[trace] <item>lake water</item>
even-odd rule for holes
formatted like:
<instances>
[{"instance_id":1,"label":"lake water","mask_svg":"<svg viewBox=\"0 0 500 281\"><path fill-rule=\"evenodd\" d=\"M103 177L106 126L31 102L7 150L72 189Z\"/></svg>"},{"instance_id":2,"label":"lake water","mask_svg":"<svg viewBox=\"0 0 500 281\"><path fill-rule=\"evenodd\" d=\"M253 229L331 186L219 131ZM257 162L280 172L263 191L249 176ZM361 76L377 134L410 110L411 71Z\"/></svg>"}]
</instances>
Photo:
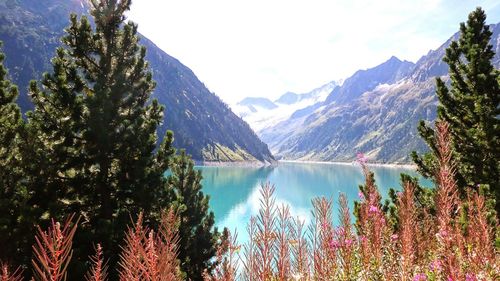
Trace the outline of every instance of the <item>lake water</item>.
<instances>
[{"instance_id":1,"label":"lake water","mask_svg":"<svg viewBox=\"0 0 500 281\"><path fill-rule=\"evenodd\" d=\"M215 167L201 166L195 167L203 172L203 191L210 196L210 208L215 213L216 225L220 228L227 227L232 231L237 230L240 242L247 240L246 225L250 218L258 213L260 195L259 190L262 183L268 182L276 186L275 197L278 204L288 204L292 215L301 217L307 223L311 218L311 199L322 196L334 199L334 217L337 218L338 197L340 193L344 193L348 199L352 210L354 200L358 200L358 186L364 182L364 178L360 166L347 164L285 163L281 162L275 167ZM378 166L369 168L374 172L378 188L384 198L387 196L390 187L400 189L400 173L405 173L415 176L419 175L413 170L404 168L384 167ZM421 178L422 186L432 186L432 182Z\"/></svg>"}]
</instances>

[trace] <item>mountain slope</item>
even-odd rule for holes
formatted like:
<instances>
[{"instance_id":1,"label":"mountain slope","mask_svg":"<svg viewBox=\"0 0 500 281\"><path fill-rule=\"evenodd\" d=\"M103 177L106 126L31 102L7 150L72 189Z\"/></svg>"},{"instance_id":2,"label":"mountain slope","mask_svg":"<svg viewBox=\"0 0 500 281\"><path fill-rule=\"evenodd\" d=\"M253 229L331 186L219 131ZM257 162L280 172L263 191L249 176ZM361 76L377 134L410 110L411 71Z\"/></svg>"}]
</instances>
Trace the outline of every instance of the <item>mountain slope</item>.
<instances>
[{"instance_id":1,"label":"mountain slope","mask_svg":"<svg viewBox=\"0 0 500 281\"><path fill-rule=\"evenodd\" d=\"M345 81L341 87L335 88L324 102L316 104L307 109L295 112L290 118L258 132L264 142L268 144L277 157L285 159L329 161L352 161L357 152L364 152L373 160L383 162L410 162L409 154L412 150L423 151L427 149L417 132L417 124L419 120L433 121L436 117L437 98L435 94L435 76L447 76L448 68L442 60L446 48L452 40L458 38L456 34L436 50L431 51L414 64L401 61L394 57L377 67L357 72ZM491 42L496 53L494 63L497 69L500 65L500 24L489 26L493 33Z\"/></svg>"},{"instance_id":2,"label":"mountain slope","mask_svg":"<svg viewBox=\"0 0 500 281\"><path fill-rule=\"evenodd\" d=\"M198 79L192 71L177 60L161 50L144 36L140 42L147 47L147 56L157 85L153 97L166 106L164 122L159 129L159 134L162 138L167 129L173 130L175 134L174 145L187 151L195 160L216 161L273 161L273 157L266 146L243 120L237 116L214 94L209 91ZM32 0L0 0L0 40L4 42L4 51L7 57L5 62L15 83L20 86L19 104L24 112L32 108L27 92L28 81L32 79L39 79L43 71L50 71L50 60L54 55L64 28L69 25L69 13L86 14L87 9L82 0L48 0L44 1Z\"/></svg>"},{"instance_id":3,"label":"mountain slope","mask_svg":"<svg viewBox=\"0 0 500 281\"><path fill-rule=\"evenodd\" d=\"M402 61L393 56L385 62L375 67L365 70L360 70L358 71L344 82L342 86L333 90L325 101L326 104L335 103L344 103L349 102L359 97L365 92L374 89L377 85L384 84L390 84L396 82L406 75L413 69L414 65L413 63L406 61Z\"/></svg>"}]
</instances>

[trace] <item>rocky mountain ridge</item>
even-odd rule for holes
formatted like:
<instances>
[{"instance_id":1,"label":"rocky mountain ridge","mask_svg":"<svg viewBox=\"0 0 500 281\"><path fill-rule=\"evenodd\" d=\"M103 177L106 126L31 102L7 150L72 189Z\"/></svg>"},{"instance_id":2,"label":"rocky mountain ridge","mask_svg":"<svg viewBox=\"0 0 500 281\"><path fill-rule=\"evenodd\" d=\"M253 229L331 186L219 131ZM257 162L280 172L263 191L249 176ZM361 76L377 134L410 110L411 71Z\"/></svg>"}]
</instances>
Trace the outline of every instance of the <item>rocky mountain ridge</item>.
<instances>
[{"instance_id":1,"label":"rocky mountain ridge","mask_svg":"<svg viewBox=\"0 0 500 281\"><path fill-rule=\"evenodd\" d=\"M266 145L259 139L246 122L232 112L230 108L218 97L209 91L190 69L166 53L143 36L140 43L147 47L147 55L157 86L152 96L166 106L164 121L158 131L161 139L167 129L173 130L175 135L174 145L179 148L184 148L197 161L251 161L270 162L275 161ZM60 46L60 41L64 28L69 25L69 14L73 12L82 15L88 14L88 9L82 0L0 0L0 40L4 43L3 50L6 55L5 63L13 80L20 87L20 95L18 102L24 112L33 108L27 93L27 87L30 80L40 78L42 73L51 70L50 60L55 54L56 47Z\"/></svg>"},{"instance_id":2,"label":"rocky mountain ridge","mask_svg":"<svg viewBox=\"0 0 500 281\"><path fill-rule=\"evenodd\" d=\"M369 69L357 71L340 86L333 89L325 100L297 110L288 118L269 126L261 125L256 131L263 141L267 143L278 159L324 161L353 161L357 152L363 152L373 161L395 163L393 162L407 163L411 161L409 155L412 150L425 151L427 147L417 134L417 125L419 120L434 121L436 117L437 98L435 94L435 77L440 76L447 80L448 66L442 60L445 50L451 41L458 39L458 32L437 49L423 56L415 63L404 61L394 57L379 65ZM493 61L496 68L500 68L500 24L495 24L489 26L493 34L490 42L497 53Z\"/></svg>"}]
</instances>

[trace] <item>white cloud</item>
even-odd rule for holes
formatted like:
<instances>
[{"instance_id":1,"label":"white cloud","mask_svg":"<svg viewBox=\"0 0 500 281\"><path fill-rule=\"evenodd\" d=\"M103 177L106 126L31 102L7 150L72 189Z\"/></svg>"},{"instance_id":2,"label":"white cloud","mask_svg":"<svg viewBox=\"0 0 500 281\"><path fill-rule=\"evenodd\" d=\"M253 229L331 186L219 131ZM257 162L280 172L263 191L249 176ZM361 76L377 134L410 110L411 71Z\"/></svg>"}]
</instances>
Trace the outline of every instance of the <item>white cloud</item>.
<instances>
[{"instance_id":1,"label":"white cloud","mask_svg":"<svg viewBox=\"0 0 500 281\"><path fill-rule=\"evenodd\" d=\"M395 55L401 58L414 61L431 49L436 48L457 30L460 22L465 20L469 12L480 4L486 9L490 22L498 22L500 18L499 4L491 0L482 1L390 0L312 0L308 1L292 0L255 0L251 1L233 0L134 0L129 17L139 24L139 30L163 49L192 69L205 84L228 103L233 103L247 96L263 96L275 98L287 91L303 92L308 91L327 82L351 75L356 70L374 66Z\"/></svg>"}]
</instances>

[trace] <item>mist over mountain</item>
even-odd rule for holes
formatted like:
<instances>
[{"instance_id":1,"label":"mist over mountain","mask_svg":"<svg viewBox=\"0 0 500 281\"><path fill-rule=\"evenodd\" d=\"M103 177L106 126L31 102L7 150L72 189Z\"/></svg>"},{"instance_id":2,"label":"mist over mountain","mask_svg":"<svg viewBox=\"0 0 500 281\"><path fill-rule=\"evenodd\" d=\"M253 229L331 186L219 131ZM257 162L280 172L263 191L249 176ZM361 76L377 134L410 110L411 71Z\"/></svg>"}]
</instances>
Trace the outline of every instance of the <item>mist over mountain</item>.
<instances>
[{"instance_id":1,"label":"mist over mountain","mask_svg":"<svg viewBox=\"0 0 500 281\"><path fill-rule=\"evenodd\" d=\"M307 93L299 94L288 92L284 94L274 101L274 102L266 98L246 98L231 107L237 114L248 122L255 131L261 131L267 128L274 126L283 121L291 117L294 112L321 102L325 100L330 92L336 87L341 84L341 81L332 81Z\"/></svg>"},{"instance_id":2,"label":"mist over mountain","mask_svg":"<svg viewBox=\"0 0 500 281\"><path fill-rule=\"evenodd\" d=\"M163 51L147 38L142 37L141 44L147 47L147 58L153 73L153 78L157 84L153 97L166 106L164 121L159 130L160 139L168 129L173 130L175 134L174 146L184 148L195 160L208 161L273 161L273 157L267 147L241 118L234 114L228 106L218 97L209 91L190 69ZM50 59L55 55L55 48L60 46L60 41L64 28L69 26L69 13L88 14L86 5L80 0L20 0L16 1L0 1L0 41L4 42L3 50L6 55L5 63L13 80L20 88L19 104L23 112L33 108L27 93L27 89L30 79L40 79L42 72L51 71Z\"/></svg>"}]
</instances>

